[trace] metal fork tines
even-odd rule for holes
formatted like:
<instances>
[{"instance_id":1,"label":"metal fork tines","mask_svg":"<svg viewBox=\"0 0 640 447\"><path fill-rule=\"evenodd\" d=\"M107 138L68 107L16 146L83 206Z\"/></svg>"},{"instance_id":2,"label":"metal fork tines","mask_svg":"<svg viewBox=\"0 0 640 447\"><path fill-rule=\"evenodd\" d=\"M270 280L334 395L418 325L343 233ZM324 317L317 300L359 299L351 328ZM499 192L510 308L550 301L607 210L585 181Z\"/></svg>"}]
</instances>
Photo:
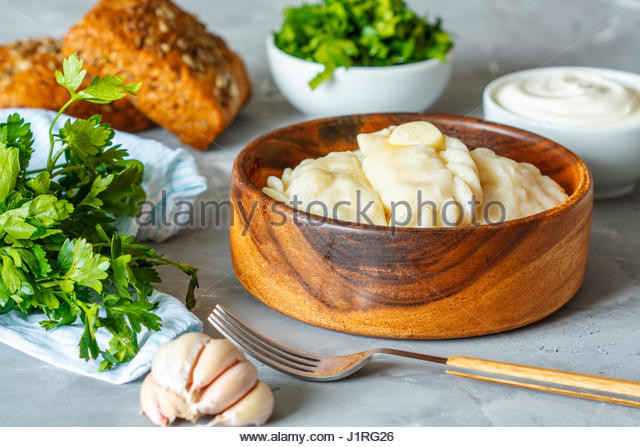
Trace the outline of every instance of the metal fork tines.
<instances>
[{"instance_id":1,"label":"metal fork tines","mask_svg":"<svg viewBox=\"0 0 640 447\"><path fill-rule=\"evenodd\" d=\"M309 374L313 372L321 360L311 354L282 345L253 330L225 309L218 305L207 320L226 337L257 359L283 372L294 375Z\"/></svg>"},{"instance_id":2,"label":"metal fork tines","mask_svg":"<svg viewBox=\"0 0 640 447\"><path fill-rule=\"evenodd\" d=\"M255 331L221 306L217 305L209 317L208 320L219 332L258 360L282 372L308 380L323 381L337 380L351 374L362 367L376 351L368 351L346 356L323 356L302 351L281 344Z\"/></svg>"}]
</instances>

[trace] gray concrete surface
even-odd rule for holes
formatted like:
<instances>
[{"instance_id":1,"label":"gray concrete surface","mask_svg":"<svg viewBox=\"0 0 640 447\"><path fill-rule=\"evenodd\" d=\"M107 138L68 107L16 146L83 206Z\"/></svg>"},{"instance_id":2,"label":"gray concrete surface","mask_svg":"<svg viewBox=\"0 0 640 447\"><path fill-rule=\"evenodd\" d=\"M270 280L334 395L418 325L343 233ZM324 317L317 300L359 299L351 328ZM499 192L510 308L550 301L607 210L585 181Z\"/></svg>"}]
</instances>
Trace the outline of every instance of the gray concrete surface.
<instances>
[{"instance_id":1,"label":"gray concrete surface","mask_svg":"<svg viewBox=\"0 0 640 447\"><path fill-rule=\"evenodd\" d=\"M640 380L640 190L625 198L595 204L589 263L584 286L570 303L554 315L529 327L503 334L463 340L439 341L388 341L341 334L309 326L283 316L258 303L240 286L231 269L227 227L190 229L158 248L163 252L200 267L201 285L196 312L203 320L216 302L223 304L269 335L304 349L326 353L344 353L382 345L440 355L460 354ZM640 425L639 410L475 382L447 376L441 369L418 363L400 361L373 363L356 376L338 383L318 384L297 381L260 365L260 377L275 390L276 408L272 425L456 426L473 425L540 426ZM552 1L458 0L445 2L413 0L409 3L418 10L443 17L446 28L456 36L455 72L451 83L432 111L481 116L481 90L488 81L505 72L543 65L591 65L640 72L640 0L601 1L593 0ZM211 185L206 200L227 198L232 160L244 145L265 131L304 119L279 96L268 77L263 41L268 32L279 24L281 8L294 0L236 0L232 1L180 0L179 4L199 15L213 31L222 34L247 62L255 89L252 101L209 152L195 154ZM139 413L138 398L139 382L116 387L62 371L0 344L0 424L10 426L149 425ZM91 6L91 1L0 0L0 42L25 36L60 35ZM161 289L179 297L186 288L185 278L167 269ZM176 138L160 128L144 133L173 147L180 146Z\"/></svg>"}]
</instances>

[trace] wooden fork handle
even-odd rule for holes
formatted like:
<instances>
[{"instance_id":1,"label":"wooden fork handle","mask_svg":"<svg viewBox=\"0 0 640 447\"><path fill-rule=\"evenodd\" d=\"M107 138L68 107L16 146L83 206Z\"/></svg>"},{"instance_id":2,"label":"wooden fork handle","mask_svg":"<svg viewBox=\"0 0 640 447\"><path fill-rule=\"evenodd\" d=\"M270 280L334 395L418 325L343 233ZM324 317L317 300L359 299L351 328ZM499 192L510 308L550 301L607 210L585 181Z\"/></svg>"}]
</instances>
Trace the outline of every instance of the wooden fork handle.
<instances>
[{"instance_id":1,"label":"wooden fork handle","mask_svg":"<svg viewBox=\"0 0 640 447\"><path fill-rule=\"evenodd\" d=\"M494 374L511 378L522 379L551 384L630 397L640 399L640 382L555 370L493 361L461 356L455 356L448 359L445 365L488 374ZM544 391L627 405L638 406L632 405L633 401L579 392L509 380L468 374L447 370L448 373L464 377L522 387Z\"/></svg>"}]
</instances>

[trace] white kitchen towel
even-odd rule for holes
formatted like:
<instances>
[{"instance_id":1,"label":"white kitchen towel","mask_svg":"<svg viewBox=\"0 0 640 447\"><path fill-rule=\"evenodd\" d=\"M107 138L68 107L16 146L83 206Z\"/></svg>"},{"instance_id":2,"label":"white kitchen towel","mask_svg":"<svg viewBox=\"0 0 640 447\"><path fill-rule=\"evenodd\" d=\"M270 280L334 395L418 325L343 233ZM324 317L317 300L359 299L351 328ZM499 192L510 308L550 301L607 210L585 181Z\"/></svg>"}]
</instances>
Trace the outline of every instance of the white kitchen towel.
<instances>
[{"instance_id":1,"label":"white kitchen towel","mask_svg":"<svg viewBox=\"0 0 640 447\"><path fill-rule=\"evenodd\" d=\"M78 357L78 342L83 331L81 323L46 331L38 324L45 317L40 314L25 316L12 312L0 316L0 341L27 354L58 367L115 384L125 383L137 379L149 370L153 355L159 346L185 332L202 330L202 322L177 299L156 291L150 299L159 303L156 313L164 320L162 330L158 332L142 332L139 336L140 351L133 360L108 371L98 372L99 360L86 362ZM145 219L128 218L119 220L118 225L123 233L135 235L142 240L164 241L181 229L180 220L175 217L183 210L194 204L197 198L207 187L206 179L198 173L193 156L181 149L173 150L159 142L138 137L132 134L116 131L113 142L127 149L131 157L140 160L145 166L143 186L147 194ZM49 150L48 129L55 113L37 109L0 109L0 122L4 122L10 113L19 113L31 126L34 137L34 152L30 166L35 169L45 166ZM97 336L100 347L107 346L110 335L99 329ZM62 116L57 123L58 129L70 117Z\"/></svg>"}]
</instances>

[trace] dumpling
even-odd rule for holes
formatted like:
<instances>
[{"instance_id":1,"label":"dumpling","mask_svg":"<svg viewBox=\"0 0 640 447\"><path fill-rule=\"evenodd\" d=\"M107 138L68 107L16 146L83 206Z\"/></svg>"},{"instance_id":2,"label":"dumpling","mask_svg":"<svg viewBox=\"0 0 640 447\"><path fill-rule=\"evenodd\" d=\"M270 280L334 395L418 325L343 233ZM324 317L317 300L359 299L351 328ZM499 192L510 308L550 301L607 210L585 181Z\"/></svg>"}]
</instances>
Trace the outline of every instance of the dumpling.
<instances>
[{"instance_id":1,"label":"dumpling","mask_svg":"<svg viewBox=\"0 0 640 447\"><path fill-rule=\"evenodd\" d=\"M525 217L554 207L568 198L562 187L549 177L541 174L538 168L528 163L520 163L509 158L500 156L488 148L477 148L470 153L480 172L480 179L484 193L483 201L478 219L481 223L495 223Z\"/></svg>"},{"instance_id":2,"label":"dumpling","mask_svg":"<svg viewBox=\"0 0 640 447\"><path fill-rule=\"evenodd\" d=\"M416 227L454 226L471 223L475 216L476 208L482 200L483 193L477 168L466 147L460 140L444 136L433 124L422 121L393 126L374 133L358 135L357 139L364 158L362 164L363 170L373 189L379 193L386 212L390 217L390 225Z\"/></svg>"},{"instance_id":3,"label":"dumpling","mask_svg":"<svg viewBox=\"0 0 640 447\"><path fill-rule=\"evenodd\" d=\"M386 215L378 194L372 189L365 176L357 152L334 152L317 159L306 159L293 169L286 168L281 179L271 175L262 191L275 199L301 210L320 216L355 222L379 225L387 225Z\"/></svg>"}]
</instances>

